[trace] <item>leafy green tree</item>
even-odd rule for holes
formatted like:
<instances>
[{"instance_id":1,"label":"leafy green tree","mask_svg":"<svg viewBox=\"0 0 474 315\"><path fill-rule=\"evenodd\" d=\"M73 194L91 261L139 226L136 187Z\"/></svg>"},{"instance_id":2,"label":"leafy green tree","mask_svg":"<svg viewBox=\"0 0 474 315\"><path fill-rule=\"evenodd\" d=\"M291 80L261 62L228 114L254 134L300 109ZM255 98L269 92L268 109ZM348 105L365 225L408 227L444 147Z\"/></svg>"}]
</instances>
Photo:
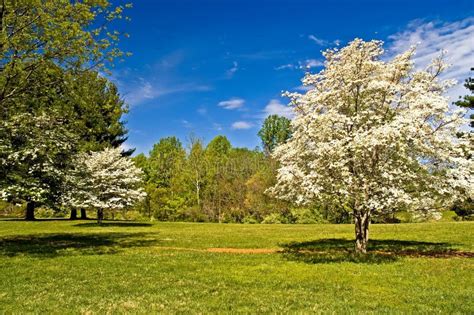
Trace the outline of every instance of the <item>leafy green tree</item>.
<instances>
[{"instance_id":1,"label":"leafy green tree","mask_svg":"<svg viewBox=\"0 0 474 315\"><path fill-rule=\"evenodd\" d=\"M34 211L35 205L42 203L55 208L55 202L61 192L61 183L67 170L71 154L74 154L78 140L77 136L68 128L65 121L63 97L65 89L64 83L54 85L46 85L39 90L36 85L24 92L22 98L9 100L15 107L14 114L9 115L8 119L0 120L0 171L4 174L0 178L0 191L4 199L17 202L23 201L27 202L26 219L34 219ZM36 72L32 75L37 81L50 82L55 81L58 76L64 79L64 73L57 67L52 66L48 72Z\"/></svg>"},{"instance_id":2,"label":"leafy green tree","mask_svg":"<svg viewBox=\"0 0 474 315\"><path fill-rule=\"evenodd\" d=\"M232 148L228 139L224 136L220 135L211 140L207 146L205 151L206 167L207 165L206 176L206 185L204 205L204 209L212 219L221 222L223 218L223 211L225 207L224 200L228 197L224 190L225 180L227 169L226 170L229 155Z\"/></svg>"},{"instance_id":3,"label":"leafy green tree","mask_svg":"<svg viewBox=\"0 0 474 315\"><path fill-rule=\"evenodd\" d=\"M189 140L189 153L186 165L186 175L188 179L187 181L194 195L193 199L197 207L200 211L202 204L202 195L203 187L205 183L206 172L205 149L204 151L202 140L196 137L191 136Z\"/></svg>"},{"instance_id":4,"label":"leafy green tree","mask_svg":"<svg viewBox=\"0 0 474 315\"><path fill-rule=\"evenodd\" d=\"M469 90L470 94L462 97L454 104L458 106L467 109L471 112L470 115L470 125L471 129L474 128L474 78L470 77L465 80L464 86ZM471 198L467 198L469 199L463 201L459 200L455 202L452 209L458 216L464 220L470 218L474 217L474 200ZM474 137L472 129L470 133L459 134L462 136L467 136L470 140L471 148L474 147ZM467 152L468 158L472 159L472 148L470 151L468 148ZM474 68L471 68L471 71L474 71Z\"/></svg>"},{"instance_id":5,"label":"leafy green tree","mask_svg":"<svg viewBox=\"0 0 474 315\"><path fill-rule=\"evenodd\" d=\"M291 122L288 118L275 115L269 115L265 120L258 134L261 139L264 151L268 156L272 153L274 149L277 145L285 143L291 136Z\"/></svg>"},{"instance_id":6,"label":"leafy green tree","mask_svg":"<svg viewBox=\"0 0 474 315\"><path fill-rule=\"evenodd\" d=\"M158 187L164 187L169 188L171 185L171 179L183 165L186 153L179 139L174 136L160 139L158 143L155 144L150 152L147 165L147 171L149 178L149 182L153 183Z\"/></svg>"},{"instance_id":7,"label":"leafy green tree","mask_svg":"<svg viewBox=\"0 0 474 315\"><path fill-rule=\"evenodd\" d=\"M183 200L181 196L182 189L178 179L185 163L186 153L179 139L175 137L163 138L156 144L150 152L149 157L146 162L145 167L148 182L146 189L149 196L146 207L150 215L152 212L155 217L161 220L167 220L176 215L178 205L182 207Z\"/></svg>"},{"instance_id":8,"label":"leafy green tree","mask_svg":"<svg viewBox=\"0 0 474 315\"><path fill-rule=\"evenodd\" d=\"M90 133L87 128L74 128L73 123L88 121L90 117L82 116L84 101L97 86L85 92L77 88L91 85L81 85L81 74L85 76L90 75L89 70L95 68L106 68L107 64L112 65L113 59L124 55L116 46L121 34L106 28L112 21L123 18L124 6L113 6L106 0L93 0L85 2L62 0L43 0L21 1L5 0L0 3L0 132L0 171L4 175L0 180L0 191L3 198L23 200L27 202L26 219L33 219L35 203L48 203L54 206L55 197L61 193L56 182L61 181L70 158L81 144L91 143L84 134ZM102 108L108 110L109 114L102 126L108 126L101 133L94 131L97 142L109 142L113 146L125 140L123 124L113 124L122 113L117 111L117 103L123 110L121 102L115 102L115 106ZM111 87L103 90L110 97L117 96L116 90ZM90 81L88 77L82 83L98 83L99 79ZM103 104L94 99L89 104ZM96 117L104 112L95 112Z\"/></svg>"},{"instance_id":9,"label":"leafy green tree","mask_svg":"<svg viewBox=\"0 0 474 315\"><path fill-rule=\"evenodd\" d=\"M75 75L71 75L67 86L67 90L63 97L66 109L70 112L65 113L65 116L69 117L68 124L74 131L80 140L80 150L85 152L90 151L98 151L108 147L119 148L127 139L126 134L128 132L122 119L123 115L127 113L128 109L120 95L116 86L106 78L100 76L97 71L87 71ZM134 148L121 153L126 156L130 156L134 152Z\"/></svg>"},{"instance_id":10,"label":"leafy green tree","mask_svg":"<svg viewBox=\"0 0 474 315\"><path fill-rule=\"evenodd\" d=\"M41 87L59 82L41 82L36 79L35 73L45 71L52 63L66 69L77 71L110 65L115 58L125 55L117 46L119 38L126 35L108 28L114 20L124 18L123 12L126 6L112 6L110 2L106 0L73 1L67 0L31 0L27 1L9 0L2 0L0 4L0 110L0 114L4 114L8 101L20 97L26 91L35 86Z\"/></svg>"}]
</instances>

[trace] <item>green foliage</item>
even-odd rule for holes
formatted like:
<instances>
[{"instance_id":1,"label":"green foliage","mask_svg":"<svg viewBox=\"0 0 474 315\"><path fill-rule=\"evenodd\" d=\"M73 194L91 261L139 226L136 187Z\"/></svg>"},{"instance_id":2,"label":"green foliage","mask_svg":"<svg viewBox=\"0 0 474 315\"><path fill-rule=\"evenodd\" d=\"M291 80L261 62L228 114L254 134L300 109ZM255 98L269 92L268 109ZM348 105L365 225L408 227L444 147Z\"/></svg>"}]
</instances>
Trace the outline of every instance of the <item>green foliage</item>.
<instances>
[{"instance_id":1,"label":"green foliage","mask_svg":"<svg viewBox=\"0 0 474 315\"><path fill-rule=\"evenodd\" d=\"M91 151L99 151L105 148L110 147L119 148L126 140L127 131L125 124L122 120L122 116L128 112L128 109L121 97L116 86L106 78L100 76L98 72L94 71L87 71L74 75L69 75L65 93L62 96L62 101L65 105L67 111L64 115L68 120L68 126L77 136L80 141L78 150L86 152ZM133 153L134 149L123 152L124 155L129 156Z\"/></svg>"},{"instance_id":2,"label":"green foliage","mask_svg":"<svg viewBox=\"0 0 474 315\"><path fill-rule=\"evenodd\" d=\"M271 154L276 146L285 142L291 137L291 121L285 117L283 117L276 115L269 115L265 120L261 129L258 133L258 135L261 139L264 150L266 154Z\"/></svg>"},{"instance_id":3,"label":"green foliage","mask_svg":"<svg viewBox=\"0 0 474 315\"><path fill-rule=\"evenodd\" d=\"M452 209L461 220L474 220L474 200L470 198L462 202L459 202L455 203Z\"/></svg>"},{"instance_id":4,"label":"green foliage","mask_svg":"<svg viewBox=\"0 0 474 315\"><path fill-rule=\"evenodd\" d=\"M146 172L148 181L154 184L158 187L163 187L168 188L172 186L172 181L173 177L183 166L186 153L180 141L175 137L170 137L166 138L162 138L158 143L154 145L152 150L150 151L145 172Z\"/></svg>"},{"instance_id":5,"label":"green foliage","mask_svg":"<svg viewBox=\"0 0 474 315\"><path fill-rule=\"evenodd\" d=\"M113 60L124 55L117 46L118 41L122 34L109 28L111 23L115 20L124 18L123 12L126 6L112 6L108 0L73 1L65 0L31 0L27 1L5 0L0 5L0 109L10 106L7 103L20 97L31 88L37 90L43 87L50 87L50 83L37 80L36 73L44 72L53 64L65 69L69 69L74 72L95 67L103 67L107 64L111 65Z\"/></svg>"},{"instance_id":6,"label":"green foliage","mask_svg":"<svg viewBox=\"0 0 474 315\"><path fill-rule=\"evenodd\" d=\"M146 181L145 190L147 194L145 201L136 209L148 217L163 221L221 222L224 223L328 223L347 223L351 221L349 210L345 211L340 210L342 206L335 202L324 205L315 204L308 207L298 207L290 202L279 200L268 194L267 189L275 185L277 162L260 151L243 148L234 148L225 136L217 136L204 148L201 140L191 137L187 152L176 137L169 137L161 139L155 144L148 157L143 154L134 157L135 164L145 172Z\"/></svg>"},{"instance_id":7,"label":"green foliage","mask_svg":"<svg viewBox=\"0 0 474 315\"><path fill-rule=\"evenodd\" d=\"M279 213L272 213L264 217L263 221L260 223L265 224L285 224L289 223L289 221L286 217Z\"/></svg>"},{"instance_id":8,"label":"green foliage","mask_svg":"<svg viewBox=\"0 0 474 315\"><path fill-rule=\"evenodd\" d=\"M126 139L126 130L120 117L128 110L120 98L116 87L106 79L99 76L98 71L106 71L115 58L121 58L124 54L116 46L122 34L110 28L110 24L115 20L124 18L123 11L127 6L114 6L106 0L77 1L61 0L42 0L22 1L4 0L0 5L0 196L14 202L23 201L41 203L56 209L65 177L71 166L71 158L78 151L100 150L106 147L119 147Z\"/></svg>"},{"instance_id":9,"label":"green foliage","mask_svg":"<svg viewBox=\"0 0 474 315\"><path fill-rule=\"evenodd\" d=\"M470 95L466 95L462 97L457 101L455 103L457 106L471 110L471 111L474 110L474 78L468 77L465 81L464 87L470 92ZM474 129L474 113L471 112L470 117L470 127ZM471 68L471 71L474 71L474 68Z\"/></svg>"}]
</instances>

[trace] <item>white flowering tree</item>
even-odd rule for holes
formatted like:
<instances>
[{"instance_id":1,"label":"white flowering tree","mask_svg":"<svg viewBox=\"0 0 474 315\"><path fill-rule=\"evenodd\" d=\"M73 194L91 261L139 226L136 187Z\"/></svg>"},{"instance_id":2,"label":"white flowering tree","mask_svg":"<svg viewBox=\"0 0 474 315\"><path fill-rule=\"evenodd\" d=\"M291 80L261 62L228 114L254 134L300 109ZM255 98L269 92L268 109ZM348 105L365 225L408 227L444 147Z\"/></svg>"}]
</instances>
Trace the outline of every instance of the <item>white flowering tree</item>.
<instances>
[{"instance_id":1,"label":"white flowering tree","mask_svg":"<svg viewBox=\"0 0 474 315\"><path fill-rule=\"evenodd\" d=\"M7 120L0 120L0 198L12 202L26 202L25 220L34 220L34 213L36 205L46 205L54 209L61 194L61 187L67 173L71 158L71 153L74 149L77 139L66 127L59 115L49 115L45 114L35 115L28 113L15 114Z\"/></svg>"},{"instance_id":2,"label":"white flowering tree","mask_svg":"<svg viewBox=\"0 0 474 315\"><path fill-rule=\"evenodd\" d=\"M296 114L292 124L293 134L289 141L276 148L274 155L280 162L276 186L271 189L277 196L303 204L315 201L336 202L343 208L350 209L355 223L356 252L366 253L369 234L370 216L403 208L423 215L432 215L442 206L451 202L456 197L473 194L473 161L465 158L467 150L472 150L465 139L456 137L456 133L465 122L462 112L451 112L448 100L443 93L454 83L440 80L439 76L446 67L441 58L434 60L425 70L414 70L412 59L415 52L414 48L389 60L383 56L382 42L356 39L343 48L325 51L325 69L316 74L307 74L302 82L311 89L304 94L288 93Z\"/></svg>"},{"instance_id":3,"label":"white flowering tree","mask_svg":"<svg viewBox=\"0 0 474 315\"><path fill-rule=\"evenodd\" d=\"M67 190L63 198L63 204L67 206L90 208L97 208L98 223L102 223L104 210L119 209L130 207L138 201L145 197L145 193L141 187L142 171L136 167L131 159L123 156L120 148L108 148L103 151L79 154L76 160L75 167L68 177Z\"/></svg>"}]
</instances>

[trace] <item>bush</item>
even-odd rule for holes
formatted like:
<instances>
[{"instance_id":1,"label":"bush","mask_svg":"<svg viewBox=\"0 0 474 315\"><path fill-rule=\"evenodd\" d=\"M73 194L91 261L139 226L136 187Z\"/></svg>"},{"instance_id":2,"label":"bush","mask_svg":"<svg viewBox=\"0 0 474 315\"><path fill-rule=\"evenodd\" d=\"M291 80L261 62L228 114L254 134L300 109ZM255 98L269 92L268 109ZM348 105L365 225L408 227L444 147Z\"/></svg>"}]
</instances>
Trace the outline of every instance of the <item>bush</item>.
<instances>
[{"instance_id":1,"label":"bush","mask_svg":"<svg viewBox=\"0 0 474 315\"><path fill-rule=\"evenodd\" d=\"M57 211L47 208L40 207L35 209L35 217L38 218L48 218L65 217L66 215L67 214L63 211Z\"/></svg>"},{"instance_id":2,"label":"bush","mask_svg":"<svg viewBox=\"0 0 474 315\"><path fill-rule=\"evenodd\" d=\"M258 224L259 222L255 217L251 216L247 215L249 216L245 216L242 223L247 224Z\"/></svg>"},{"instance_id":3,"label":"bush","mask_svg":"<svg viewBox=\"0 0 474 315\"><path fill-rule=\"evenodd\" d=\"M177 215L174 219L176 221L200 222L209 222L209 218L198 206L194 206L192 207L187 207L182 210L179 211Z\"/></svg>"},{"instance_id":4,"label":"bush","mask_svg":"<svg viewBox=\"0 0 474 315\"><path fill-rule=\"evenodd\" d=\"M312 224L323 223L327 222L322 216L317 209L313 208L314 209L308 208L295 208L291 210L292 222L292 223L303 224Z\"/></svg>"},{"instance_id":5,"label":"bush","mask_svg":"<svg viewBox=\"0 0 474 315\"><path fill-rule=\"evenodd\" d=\"M285 224L289 223L287 218L282 215L278 213L272 213L274 214L270 214L264 217L263 221L260 223L265 224Z\"/></svg>"},{"instance_id":6,"label":"bush","mask_svg":"<svg viewBox=\"0 0 474 315\"><path fill-rule=\"evenodd\" d=\"M452 209L461 220L464 220L469 221L474 220L474 200L470 198L463 202L459 202L455 203Z\"/></svg>"},{"instance_id":7,"label":"bush","mask_svg":"<svg viewBox=\"0 0 474 315\"><path fill-rule=\"evenodd\" d=\"M0 201L0 217L20 218L24 216L25 206L21 204L15 204L2 201Z\"/></svg>"}]
</instances>

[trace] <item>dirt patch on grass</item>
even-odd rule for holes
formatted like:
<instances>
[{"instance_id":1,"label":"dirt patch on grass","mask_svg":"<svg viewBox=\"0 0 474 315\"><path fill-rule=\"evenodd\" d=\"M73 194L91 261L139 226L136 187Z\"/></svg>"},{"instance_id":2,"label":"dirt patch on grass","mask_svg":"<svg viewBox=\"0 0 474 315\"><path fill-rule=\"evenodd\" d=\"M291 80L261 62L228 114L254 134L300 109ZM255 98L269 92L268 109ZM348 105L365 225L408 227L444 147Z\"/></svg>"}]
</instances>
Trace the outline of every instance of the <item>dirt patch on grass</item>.
<instances>
[{"instance_id":1,"label":"dirt patch on grass","mask_svg":"<svg viewBox=\"0 0 474 315\"><path fill-rule=\"evenodd\" d=\"M211 253L215 253L238 254L265 254L278 253L279 251L278 249L258 248L207 248L199 249L195 248L175 247L158 247L159 249L168 250L190 251L194 252Z\"/></svg>"},{"instance_id":2,"label":"dirt patch on grass","mask_svg":"<svg viewBox=\"0 0 474 315\"><path fill-rule=\"evenodd\" d=\"M257 248L209 248L205 251L209 252L218 253L224 253L243 254L266 254L277 253L278 251L277 249Z\"/></svg>"}]
</instances>

